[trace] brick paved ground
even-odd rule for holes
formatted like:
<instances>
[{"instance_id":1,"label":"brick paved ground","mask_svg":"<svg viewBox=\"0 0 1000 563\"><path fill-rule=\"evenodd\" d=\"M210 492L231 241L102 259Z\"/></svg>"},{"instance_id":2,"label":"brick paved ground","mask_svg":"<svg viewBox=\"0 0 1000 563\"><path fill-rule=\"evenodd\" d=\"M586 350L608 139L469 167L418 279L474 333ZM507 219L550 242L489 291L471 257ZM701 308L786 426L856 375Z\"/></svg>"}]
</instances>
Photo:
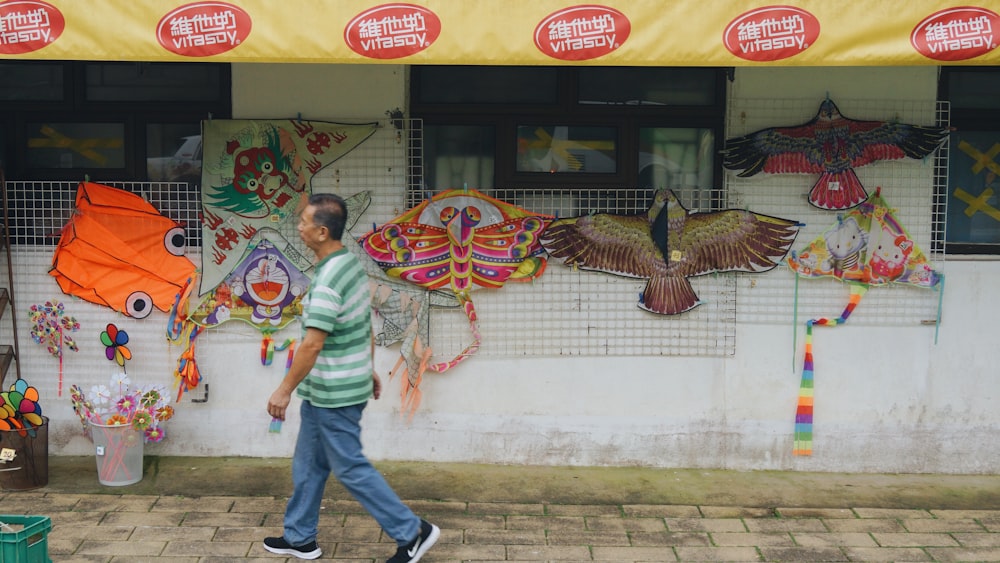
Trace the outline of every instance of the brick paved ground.
<instances>
[{"instance_id":1,"label":"brick paved ground","mask_svg":"<svg viewBox=\"0 0 1000 563\"><path fill-rule=\"evenodd\" d=\"M400 462L377 464L390 482L415 511L442 527L441 540L422 560L428 563L468 561L647 561L1000 561L1000 475L869 475L628 468L549 468ZM166 560L179 563L270 562L290 560L264 551L262 538L280 533L290 482L288 459L214 458L147 458L141 482L120 488L99 485L93 458L51 457L47 486L34 490L0 491L0 514L46 515L54 526L45 539L53 562L137 563ZM348 562L386 561L396 546L335 482L330 482L322 514L319 542L325 560Z\"/></svg>"},{"instance_id":2,"label":"brick paved ground","mask_svg":"<svg viewBox=\"0 0 1000 563\"><path fill-rule=\"evenodd\" d=\"M491 561L1000 561L1000 510L936 510L860 508L757 508L722 506L611 504L584 505L410 500L410 506L443 529L440 541L424 558L425 562ZM178 563L212 563L230 561L285 561L262 550L263 536L280 534L285 498L219 496L196 498L148 495L55 493L26 491L8 493L0 498L6 512L17 505L19 513L48 515L54 525L46 540L53 562L108 562L135 563L166 560ZM383 561L394 552L394 545L354 501L330 499L323 508L319 541L325 559L349 562Z\"/></svg>"}]
</instances>

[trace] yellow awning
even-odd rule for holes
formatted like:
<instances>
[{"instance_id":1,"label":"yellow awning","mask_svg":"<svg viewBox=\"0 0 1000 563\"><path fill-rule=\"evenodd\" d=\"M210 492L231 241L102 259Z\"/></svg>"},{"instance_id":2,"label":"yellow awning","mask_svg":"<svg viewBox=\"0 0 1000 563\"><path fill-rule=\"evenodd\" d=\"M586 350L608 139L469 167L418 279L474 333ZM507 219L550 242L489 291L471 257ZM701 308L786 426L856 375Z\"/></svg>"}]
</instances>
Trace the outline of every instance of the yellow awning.
<instances>
[{"instance_id":1,"label":"yellow awning","mask_svg":"<svg viewBox=\"0 0 1000 563\"><path fill-rule=\"evenodd\" d=\"M417 0L379 3L368 0L210 0L189 2L174 0L8 0L0 2L0 58L62 60L442 64L656 66L743 66L766 65L825 66L885 66L959 64L1000 65L995 28L1000 27L998 0L980 4L952 3L939 0L802 0L769 4L740 0L619 0L574 4L561 0Z\"/></svg>"}]
</instances>

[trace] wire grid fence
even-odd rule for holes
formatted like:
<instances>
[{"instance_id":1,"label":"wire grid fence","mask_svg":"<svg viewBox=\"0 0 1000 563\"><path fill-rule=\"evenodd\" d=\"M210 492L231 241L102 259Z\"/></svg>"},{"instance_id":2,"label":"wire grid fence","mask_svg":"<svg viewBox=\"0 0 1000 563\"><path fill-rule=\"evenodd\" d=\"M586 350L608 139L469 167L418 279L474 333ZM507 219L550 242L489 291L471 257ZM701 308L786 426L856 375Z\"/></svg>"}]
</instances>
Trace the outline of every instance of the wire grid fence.
<instances>
[{"instance_id":1,"label":"wire grid fence","mask_svg":"<svg viewBox=\"0 0 1000 563\"><path fill-rule=\"evenodd\" d=\"M735 278L730 274L708 275L691 278L691 284L703 304L681 315L665 316L644 311L637 306L647 280L621 277L598 272L577 270L551 260L543 275L531 282L508 282L500 289L475 289L471 296L477 310L482 341L478 355L495 357L608 356L724 356L735 354ZM489 195L533 212L561 217L571 217L588 213L645 214L651 204L653 192L647 189L598 190L579 188L553 190L505 188L488 190ZM448 356L460 351L472 340L468 323L460 310L444 309L431 313L431 342L436 355ZM695 200L707 201L709 196L696 190L679 188L675 191L682 203Z\"/></svg>"},{"instance_id":2,"label":"wire grid fence","mask_svg":"<svg viewBox=\"0 0 1000 563\"><path fill-rule=\"evenodd\" d=\"M133 380L172 385L172 372L183 347L167 340L165 336L167 314L156 311L145 319L137 320L63 293L48 273L61 232L73 213L78 181L6 181L9 204L8 222L11 234L15 305L18 322L22 376L47 396L57 396L57 379L51 376L58 368L66 371L64 395L71 384L79 384L86 391L94 384L106 384L118 365L106 359L98 337L110 322L129 333L133 357L126 367ZM412 151L420 149L405 140L420 137L421 122L417 120L400 121L401 129L384 119L374 134L364 143L314 176L311 185L313 192L333 192L348 197L362 191L370 191L372 203L358 221L383 222L403 211L401 204L409 174L419 172L420 161ZM201 264L200 187L189 183L104 181L96 177L94 182L112 186L140 195L163 215L185 226L188 242L186 254L196 266ZM44 347L33 342L27 316L28 307L50 301L64 303L66 313L80 323L80 330L70 336L78 343L78 351L63 350L61 363ZM211 338L249 354L258 354L262 334L245 322L226 323L210 330ZM298 325L289 325L287 337L297 337ZM212 374L202 370L207 382ZM5 322L0 331L10 330ZM361 222L354 229L364 228Z\"/></svg>"},{"instance_id":3,"label":"wire grid fence","mask_svg":"<svg viewBox=\"0 0 1000 563\"><path fill-rule=\"evenodd\" d=\"M869 194L880 188L882 195L901 223L938 272L943 273L944 257L940 242L945 227L946 201L942 187L946 185L948 146L946 142L935 154L923 160L909 159L876 162L854 169ZM802 279L798 284L792 271L785 264L765 275L738 274L737 293L737 321L749 324L789 324L815 318L837 318L848 303L849 287L835 279ZM746 178L737 177L736 172L726 171L725 183L729 207L743 208L804 223L792 248L800 252L835 224L841 212L818 209L807 202L807 195L819 175L770 174L762 173ZM890 284L871 288L850 318L853 325L896 326L935 323L937 318L941 284L935 290ZM769 127L793 126L809 121L816 115L822 99L745 99L732 101L727 118L727 134L731 139ZM892 121L927 126L947 127L950 123L947 103L884 100L834 99L842 115L855 120Z\"/></svg>"},{"instance_id":4,"label":"wire grid fence","mask_svg":"<svg viewBox=\"0 0 1000 563\"><path fill-rule=\"evenodd\" d=\"M714 274L690 278L702 304L687 313L670 317L649 313L636 306L646 281L572 269L552 262L542 276L529 283L508 283L500 289L481 289L473 292L482 338L480 357L613 356L731 356L736 350L736 322L789 324L798 319L838 315L846 304L847 287L833 280L806 280L796 289L795 278L784 264L763 274ZM426 194L422 188L422 125L420 120L383 120L373 137L312 177L312 192L333 192L348 197L362 191L369 191L373 201L350 232L356 237L404 212ZM18 309L62 295L47 271L60 231L72 212L77 182L7 182ZM941 271L943 256L933 242L944 230L944 201L933 188L947 176L946 145L936 162L905 160L880 162L856 169L860 179L870 190L881 185L885 197L918 244ZM815 176L763 175L742 179L727 171L721 208L741 208L806 223L792 248L801 249L832 225L837 214L810 207L805 198ZM490 190L489 195L538 213L567 217L590 212L645 213L652 196L651 191L631 188L593 190L588 188L551 190L510 188ZM852 317L852 324L899 325L930 322L937 316L937 292L897 286L875 288ZM190 259L200 265L200 188L183 183L100 182L139 193L165 215L187 226ZM767 127L803 123L814 116L819 104L814 100L735 100L728 115L728 136L738 136ZM843 114L851 118L947 125L947 107L929 103L853 100L836 100ZM430 343L437 357L451 357L472 340L467 319L459 309L432 309ZM119 317L136 342L156 343L136 366L172 366L180 351L166 343L156 315L142 321ZM110 317L105 308L76 300L71 311L95 340ZM720 194L673 186L682 204L695 212L718 209ZM257 348L260 333L242 323L228 323L212 330L219 337ZM89 384L104 382L108 371L100 361L75 363L75 378ZM29 370L48 369L42 347L22 346L22 362ZM24 328L21 340L31 343Z\"/></svg>"}]
</instances>

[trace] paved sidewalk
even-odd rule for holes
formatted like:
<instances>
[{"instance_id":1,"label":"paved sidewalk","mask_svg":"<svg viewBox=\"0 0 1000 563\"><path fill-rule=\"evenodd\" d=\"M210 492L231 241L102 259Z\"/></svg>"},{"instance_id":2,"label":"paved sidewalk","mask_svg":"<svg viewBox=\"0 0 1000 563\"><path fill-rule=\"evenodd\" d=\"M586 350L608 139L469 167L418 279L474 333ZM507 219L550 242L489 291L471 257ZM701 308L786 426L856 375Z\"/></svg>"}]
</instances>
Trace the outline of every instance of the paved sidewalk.
<instances>
[{"instance_id":1,"label":"paved sidewalk","mask_svg":"<svg viewBox=\"0 0 1000 563\"><path fill-rule=\"evenodd\" d=\"M552 474L541 468L534 479L530 468L507 468L507 473L527 488L542 487L545 480L577 482L573 495L531 500L519 495L512 481L494 478L517 502L493 500L491 473L475 466L469 468L482 478L479 491L457 487L467 498L443 498L435 483L423 483L435 496L414 495L414 469L393 465L386 475L415 511L442 528L441 540L422 560L429 563L451 561L1000 561L1000 506L996 506L998 477L969 478L972 490L961 504L947 500L960 494L953 478L940 476L941 498L924 507L906 507L906 477L881 476L882 506L835 506L817 490L817 507L803 506L794 494L795 484L782 474L790 505L754 506L715 503L673 504L648 491L638 495L607 488L627 501L609 503L604 492L593 491L589 470L563 469ZM265 552L260 541L267 535L280 535L287 492L283 487L284 467L269 460L247 469L242 480L202 459L196 461L218 479L217 483L193 466L197 457L155 467L147 463L144 481L132 486L94 488L95 474L84 465L52 458L50 485L33 491L0 491L3 514L49 515L54 527L47 537L50 556L54 562L125 562L161 561L211 563L231 561L297 561ZM330 483L322 513L319 543L325 560L348 562L386 561L396 546L335 482ZM761 477L752 473L710 472L730 487L754 487ZM191 477L218 490L214 495L166 493L168 483L181 490ZM276 484L277 494L267 494L250 487L263 476ZM648 480L665 473L675 481L689 478L681 471L647 469ZM631 492L637 491L633 473L627 473ZM865 488L865 476L859 476L857 489ZM845 492L847 501L864 499ZM656 498L653 504L633 496ZM826 479L843 486L836 476ZM984 508L973 508L979 497ZM921 476L917 484L935 477Z\"/></svg>"},{"instance_id":2,"label":"paved sidewalk","mask_svg":"<svg viewBox=\"0 0 1000 563\"><path fill-rule=\"evenodd\" d=\"M443 529L440 541L422 561L780 561L1000 561L1000 511L938 510L858 508L849 509L765 508L676 505L580 505L409 500L410 506ZM192 497L138 495L37 493L8 494L1 500L8 509L15 503L30 513L50 515L54 527L48 537L50 556L54 562L137 562L167 559L179 563L242 561L282 561L287 559L264 552L261 542L266 535L280 535L285 499L262 497ZM396 547L354 501L330 500L323 508L319 541L325 559L355 562L384 561Z\"/></svg>"}]
</instances>

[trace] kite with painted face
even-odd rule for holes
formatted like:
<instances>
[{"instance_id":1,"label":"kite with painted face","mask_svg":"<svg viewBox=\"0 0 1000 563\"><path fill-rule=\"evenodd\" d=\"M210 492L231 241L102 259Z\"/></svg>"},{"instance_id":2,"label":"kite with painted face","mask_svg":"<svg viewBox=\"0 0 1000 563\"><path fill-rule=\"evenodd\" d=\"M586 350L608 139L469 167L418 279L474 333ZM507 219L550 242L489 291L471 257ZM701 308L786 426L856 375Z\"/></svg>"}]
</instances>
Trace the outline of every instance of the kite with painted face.
<instances>
[{"instance_id":1,"label":"kite with painted face","mask_svg":"<svg viewBox=\"0 0 1000 563\"><path fill-rule=\"evenodd\" d=\"M155 308L165 312L169 311L179 293L183 292L195 270L195 264L184 255L186 239L183 226L164 216L141 197L121 189L89 182L81 182L78 187L74 213L62 230L49 274L54 277L63 292L135 318L145 318Z\"/></svg>"},{"instance_id":2,"label":"kite with painted face","mask_svg":"<svg viewBox=\"0 0 1000 563\"><path fill-rule=\"evenodd\" d=\"M812 319L806 322L805 356L798 404L796 414L794 455L812 455L813 430L813 400L814 368L812 350L813 326L835 326L844 324L870 287L891 284L901 284L922 288L940 288L943 278L932 266L885 201L879 188L861 204L838 218L836 223L801 252L793 252L787 263L799 278L833 278L847 283L850 289L849 303L839 317Z\"/></svg>"}]
</instances>

